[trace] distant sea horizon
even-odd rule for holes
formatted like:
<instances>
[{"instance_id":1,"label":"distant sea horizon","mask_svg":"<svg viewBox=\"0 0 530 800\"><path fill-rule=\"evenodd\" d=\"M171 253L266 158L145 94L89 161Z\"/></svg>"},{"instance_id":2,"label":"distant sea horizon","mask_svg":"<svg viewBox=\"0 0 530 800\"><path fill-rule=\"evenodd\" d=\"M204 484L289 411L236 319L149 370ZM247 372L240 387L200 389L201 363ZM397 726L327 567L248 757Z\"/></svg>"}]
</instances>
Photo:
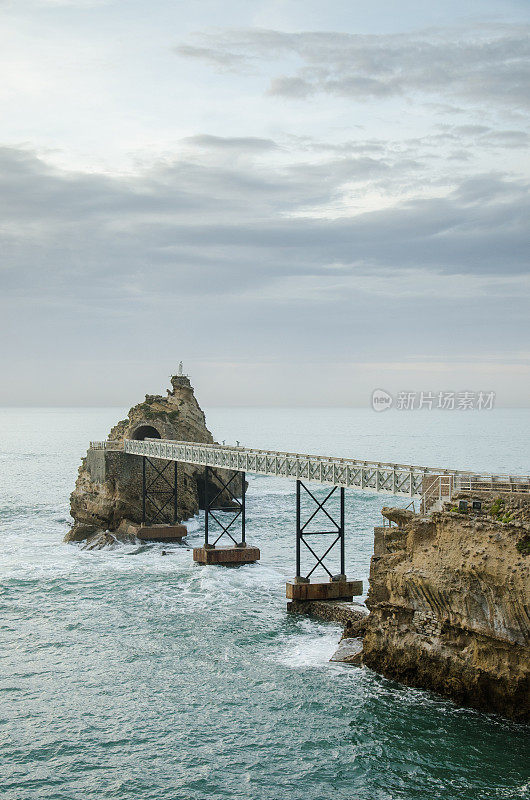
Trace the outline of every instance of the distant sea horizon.
<instances>
[{"instance_id":1,"label":"distant sea horizon","mask_svg":"<svg viewBox=\"0 0 530 800\"><path fill-rule=\"evenodd\" d=\"M530 470L530 408L496 408L484 410L398 410L393 408L378 413L369 408L343 407L210 406L204 408L206 423L216 440L251 447L330 455L376 461L407 463L423 466L497 473L527 474ZM126 406L0 406L0 414L13 414L15 418L28 414L42 414L49 417L63 416L73 421L87 411L96 421L84 446L91 440L105 439L114 423L128 415Z\"/></svg>"}]
</instances>

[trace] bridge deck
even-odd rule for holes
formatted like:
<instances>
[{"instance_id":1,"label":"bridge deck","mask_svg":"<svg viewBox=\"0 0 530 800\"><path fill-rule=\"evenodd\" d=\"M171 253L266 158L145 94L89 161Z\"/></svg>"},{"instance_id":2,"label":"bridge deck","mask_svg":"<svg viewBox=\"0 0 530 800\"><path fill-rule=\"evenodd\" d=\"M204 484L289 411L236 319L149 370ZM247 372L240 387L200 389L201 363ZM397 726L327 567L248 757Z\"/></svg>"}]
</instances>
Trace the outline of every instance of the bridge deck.
<instances>
[{"instance_id":1,"label":"bridge deck","mask_svg":"<svg viewBox=\"0 0 530 800\"><path fill-rule=\"evenodd\" d=\"M318 483L379 493L420 498L425 492L424 479L429 476L449 476L452 490L462 489L512 491L530 491L530 476L491 475L466 471L312 455L211 444L203 444L170 440L148 439L143 441L129 440L122 442L91 442L92 447L124 450L128 454L241 471L257 474L310 481Z\"/></svg>"}]
</instances>

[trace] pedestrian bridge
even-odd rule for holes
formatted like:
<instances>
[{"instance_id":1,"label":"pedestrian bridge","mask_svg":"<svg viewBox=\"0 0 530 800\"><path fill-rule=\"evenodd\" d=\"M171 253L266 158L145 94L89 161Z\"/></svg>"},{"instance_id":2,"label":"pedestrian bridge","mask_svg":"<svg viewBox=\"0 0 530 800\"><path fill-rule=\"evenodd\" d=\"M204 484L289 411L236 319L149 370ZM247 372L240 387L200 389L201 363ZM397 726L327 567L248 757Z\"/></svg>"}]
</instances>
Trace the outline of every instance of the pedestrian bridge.
<instances>
[{"instance_id":1,"label":"pedestrian bridge","mask_svg":"<svg viewBox=\"0 0 530 800\"><path fill-rule=\"evenodd\" d=\"M294 584L288 584L287 596L292 599L349 598L362 591L361 583L345 580L345 490L350 489L411 498L409 506L418 501L422 513L442 506L457 490L530 492L530 476L496 475L449 469L370 461L212 444L145 438L90 443L93 449L118 450L142 460L142 518L144 527L159 523L178 522L178 463L202 466L204 482L204 547L194 549L194 559L202 564L223 563L246 563L260 559L259 549L246 546L246 473L292 479L296 482L296 572ZM331 584L310 584L310 579L318 567L328 574ZM339 551L339 573L332 573L330 555L335 548ZM302 550L311 560L312 568L302 575ZM331 487L322 497L312 487L313 482ZM223 537L235 545L227 548L217 546ZM212 469L229 471L213 478ZM319 548L316 541L324 536L324 546ZM236 528L242 532L236 539Z\"/></svg>"},{"instance_id":2,"label":"pedestrian bridge","mask_svg":"<svg viewBox=\"0 0 530 800\"><path fill-rule=\"evenodd\" d=\"M263 475L305 480L321 484L365 491L421 499L428 489L438 483L447 496L457 491L465 490L530 491L530 476L516 476L504 474L491 474L445 468L430 467L314 455L214 444L207 444L158 439L132 440L91 442L91 448L121 449L128 454Z\"/></svg>"}]
</instances>

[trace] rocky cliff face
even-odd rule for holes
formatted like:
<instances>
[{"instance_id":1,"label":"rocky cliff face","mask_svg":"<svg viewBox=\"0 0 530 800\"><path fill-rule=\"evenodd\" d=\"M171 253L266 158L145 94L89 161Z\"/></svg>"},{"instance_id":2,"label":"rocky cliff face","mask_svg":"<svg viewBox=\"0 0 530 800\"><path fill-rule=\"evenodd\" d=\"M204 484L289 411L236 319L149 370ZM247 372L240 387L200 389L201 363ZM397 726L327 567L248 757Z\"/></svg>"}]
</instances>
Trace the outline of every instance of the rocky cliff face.
<instances>
[{"instance_id":1,"label":"rocky cliff face","mask_svg":"<svg viewBox=\"0 0 530 800\"><path fill-rule=\"evenodd\" d=\"M142 520L142 459L125 453L118 448L125 438L138 439L159 438L206 443L213 443L212 435L206 426L204 414L199 406L188 378L180 375L172 377L168 396L146 395L145 401L131 408L126 419L120 421L110 430L109 439L116 449L102 449L90 448L82 461L75 488L71 496L71 514L75 523L65 538L66 541L82 541L106 531L114 532L115 536L128 536ZM204 491L203 468L179 463L177 475L179 520L187 519L197 513L203 502ZM211 470L210 498L219 490L219 475L226 481L227 472ZM158 478L150 466L148 479L154 489L164 490L169 488L164 478ZM165 522L173 522L172 502L164 510ZM165 474L170 483L174 479L173 463ZM229 505L233 498L225 493L220 499ZM239 488L235 480L232 485L236 493ZM158 460L160 468L169 463ZM154 508L148 508L148 514L153 513ZM96 540L105 543L105 538Z\"/></svg>"},{"instance_id":2,"label":"rocky cliff face","mask_svg":"<svg viewBox=\"0 0 530 800\"><path fill-rule=\"evenodd\" d=\"M376 528L367 604L370 610L364 642L363 662L383 674L407 684L434 690L460 703L503 714L519 720L529 720L530 713L530 498L520 495L501 495L494 497L485 494L473 496L483 502L482 513L458 512L458 497L442 511L423 518L389 509L382 513L399 524L394 527Z\"/></svg>"},{"instance_id":3,"label":"rocky cliff face","mask_svg":"<svg viewBox=\"0 0 530 800\"><path fill-rule=\"evenodd\" d=\"M167 398L160 395L145 395L145 401L131 408L126 419L120 421L110 430L109 440L121 441L125 438L135 439L156 438L176 439L182 441L193 441L205 443L213 443L212 435L206 426L205 416L196 399L188 376L178 375L171 378L171 389L167 389Z\"/></svg>"}]
</instances>

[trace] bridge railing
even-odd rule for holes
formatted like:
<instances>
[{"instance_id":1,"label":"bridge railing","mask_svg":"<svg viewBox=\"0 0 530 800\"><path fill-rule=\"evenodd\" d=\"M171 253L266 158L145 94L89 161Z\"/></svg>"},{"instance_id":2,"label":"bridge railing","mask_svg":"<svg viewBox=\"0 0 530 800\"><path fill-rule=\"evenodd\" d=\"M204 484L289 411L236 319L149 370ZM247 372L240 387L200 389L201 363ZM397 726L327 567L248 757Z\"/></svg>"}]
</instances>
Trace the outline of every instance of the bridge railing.
<instances>
[{"instance_id":1,"label":"bridge railing","mask_svg":"<svg viewBox=\"0 0 530 800\"><path fill-rule=\"evenodd\" d=\"M118 450L124 450L124 440L104 440L102 441L90 441L90 449Z\"/></svg>"},{"instance_id":2,"label":"bridge railing","mask_svg":"<svg viewBox=\"0 0 530 800\"><path fill-rule=\"evenodd\" d=\"M468 476L456 475L454 482L454 491L483 491L492 492L496 491L501 492L530 493L530 476L512 476L476 475L472 474Z\"/></svg>"},{"instance_id":3,"label":"bridge railing","mask_svg":"<svg viewBox=\"0 0 530 800\"><path fill-rule=\"evenodd\" d=\"M92 442L91 446L101 449L114 450L122 449L130 454L184 462L198 465L294 479L303 479L317 483L393 495L402 495L425 500L447 500L457 490L530 492L530 476L495 475L448 469L333 457L249 448L211 443L200 443L158 439L128 440L121 441Z\"/></svg>"},{"instance_id":4,"label":"bridge railing","mask_svg":"<svg viewBox=\"0 0 530 800\"><path fill-rule=\"evenodd\" d=\"M421 498L420 505L420 513L425 514L434 509L441 510L444 502L451 500L455 485L455 476L451 475L437 475L424 481L424 491Z\"/></svg>"},{"instance_id":5,"label":"bridge railing","mask_svg":"<svg viewBox=\"0 0 530 800\"><path fill-rule=\"evenodd\" d=\"M125 440L125 453L176 460L200 465L294 479L303 479L323 484L356 488L382 493L421 497L422 483L426 468L416 468L408 466L330 457L209 444L178 442L167 440L148 439L141 441Z\"/></svg>"}]
</instances>

